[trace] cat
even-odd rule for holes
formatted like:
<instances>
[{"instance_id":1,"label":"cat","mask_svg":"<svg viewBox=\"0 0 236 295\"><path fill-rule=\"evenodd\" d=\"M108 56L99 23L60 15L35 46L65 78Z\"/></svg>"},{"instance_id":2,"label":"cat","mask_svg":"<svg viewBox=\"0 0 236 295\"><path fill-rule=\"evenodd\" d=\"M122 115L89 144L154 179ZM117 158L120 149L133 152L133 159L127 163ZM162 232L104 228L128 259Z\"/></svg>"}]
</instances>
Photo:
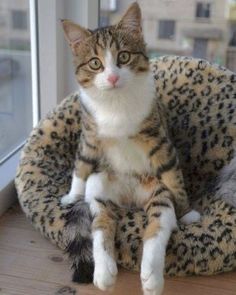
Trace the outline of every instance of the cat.
<instances>
[{"instance_id":1,"label":"cat","mask_svg":"<svg viewBox=\"0 0 236 295\"><path fill-rule=\"evenodd\" d=\"M144 232L141 271L142 286L144 294L161 294L164 283L163 275L165 254L167 243L172 232L177 226L177 218L186 223L198 221L200 217L199 213L190 208L176 151L168 136L168 132L165 118L161 103L156 99L154 81L151 73L141 26L141 11L139 5L135 2L128 9L117 25L97 29L93 31L84 28L67 20L62 21L65 36L71 48L74 57L75 73L80 89L81 121L82 130L78 147L71 187L68 195L63 196L61 201L62 205L73 204L83 195L89 204L91 212L94 216L92 224L94 270L94 284L102 290L108 290L112 288L116 280L117 272L114 249L114 239L117 221L106 207L106 202L110 201L120 206L143 208L147 214L148 222Z\"/></svg>"}]
</instances>

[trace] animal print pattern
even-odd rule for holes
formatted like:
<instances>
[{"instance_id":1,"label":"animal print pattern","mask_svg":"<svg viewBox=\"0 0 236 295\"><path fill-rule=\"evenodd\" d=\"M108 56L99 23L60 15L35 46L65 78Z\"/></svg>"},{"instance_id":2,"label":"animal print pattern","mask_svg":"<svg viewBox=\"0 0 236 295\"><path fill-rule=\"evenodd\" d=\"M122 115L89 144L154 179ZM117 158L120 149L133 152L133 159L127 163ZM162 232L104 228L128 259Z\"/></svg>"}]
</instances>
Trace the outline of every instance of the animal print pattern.
<instances>
[{"instance_id":1,"label":"animal print pattern","mask_svg":"<svg viewBox=\"0 0 236 295\"><path fill-rule=\"evenodd\" d=\"M179 224L178 228L173 233L167 247L165 271L168 276L180 276L196 274L208 275L233 270L236 266L236 251L235 247L236 233L236 209L215 198L216 192L215 185L219 172L233 157L236 134L236 118L234 114L236 107L236 75L228 70L201 60L184 57L168 57L152 60L151 64L155 81L157 97L163 104L163 111L167 119L170 138L176 147L184 177L187 192L190 197L192 205L202 213L202 218L200 222L188 225ZM91 230L91 217L87 204L81 199L74 206L70 205L63 207L60 203L60 199L69 189L80 130L80 108L77 93L68 97L33 130L23 150L15 181L20 203L24 212L34 226L38 230L53 243L57 245L63 250L68 252L75 270L73 280L80 281L83 272L83 280L91 281L92 270L86 267L86 263L91 261L92 257ZM140 266L143 233L147 223L146 214L141 210L127 211L107 203L118 222L115 238L117 264L129 269L138 270ZM77 266L82 260L84 267L79 274L77 270ZM85 249L84 255L78 256L78 249Z\"/></svg>"}]
</instances>

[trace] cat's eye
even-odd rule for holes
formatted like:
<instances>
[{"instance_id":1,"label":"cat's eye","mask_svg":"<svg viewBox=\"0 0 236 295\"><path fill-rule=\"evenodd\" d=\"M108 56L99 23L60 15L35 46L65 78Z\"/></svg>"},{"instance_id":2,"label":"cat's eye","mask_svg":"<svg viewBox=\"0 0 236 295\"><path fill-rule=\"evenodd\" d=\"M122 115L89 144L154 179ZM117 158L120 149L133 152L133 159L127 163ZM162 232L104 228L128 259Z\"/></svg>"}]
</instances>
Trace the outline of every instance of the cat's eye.
<instances>
[{"instance_id":1,"label":"cat's eye","mask_svg":"<svg viewBox=\"0 0 236 295\"><path fill-rule=\"evenodd\" d=\"M90 68L93 70L99 70L102 66L102 62L97 58L92 58L89 62L89 64L88 62Z\"/></svg>"},{"instance_id":2,"label":"cat's eye","mask_svg":"<svg viewBox=\"0 0 236 295\"><path fill-rule=\"evenodd\" d=\"M118 58L118 63L121 64L125 64L129 62L130 58L130 53L126 51L123 51L119 53Z\"/></svg>"}]
</instances>

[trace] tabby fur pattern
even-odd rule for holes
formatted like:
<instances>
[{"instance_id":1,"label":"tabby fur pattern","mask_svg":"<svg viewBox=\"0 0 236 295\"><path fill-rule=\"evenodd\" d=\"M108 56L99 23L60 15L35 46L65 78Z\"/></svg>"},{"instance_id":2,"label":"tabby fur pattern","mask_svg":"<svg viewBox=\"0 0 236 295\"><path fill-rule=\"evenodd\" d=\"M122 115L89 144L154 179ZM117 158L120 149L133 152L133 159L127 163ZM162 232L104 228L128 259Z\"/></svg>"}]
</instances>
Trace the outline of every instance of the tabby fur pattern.
<instances>
[{"instance_id":1,"label":"tabby fur pattern","mask_svg":"<svg viewBox=\"0 0 236 295\"><path fill-rule=\"evenodd\" d=\"M89 203L93 218L92 226L94 269L94 284L102 290L113 288L117 273L114 244L117 221L104 204L108 201L120 206L143 208L147 214L148 222L143 238L144 243L141 270L141 277L144 294L161 294L163 287L164 258L168 241L172 232L176 227L176 216L188 223L199 220L199 214L194 211L189 212L190 208L176 151L168 135L167 124L161 103L156 98L153 78L150 70L141 28L141 13L138 4L134 2L117 25L99 29L92 32L68 21L62 21L66 37L70 44L75 60L76 76L81 89L82 128L70 193L62 198L62 204L67 205L75 202L85 195L85 200Z\"/></svg>"}]
</instances>

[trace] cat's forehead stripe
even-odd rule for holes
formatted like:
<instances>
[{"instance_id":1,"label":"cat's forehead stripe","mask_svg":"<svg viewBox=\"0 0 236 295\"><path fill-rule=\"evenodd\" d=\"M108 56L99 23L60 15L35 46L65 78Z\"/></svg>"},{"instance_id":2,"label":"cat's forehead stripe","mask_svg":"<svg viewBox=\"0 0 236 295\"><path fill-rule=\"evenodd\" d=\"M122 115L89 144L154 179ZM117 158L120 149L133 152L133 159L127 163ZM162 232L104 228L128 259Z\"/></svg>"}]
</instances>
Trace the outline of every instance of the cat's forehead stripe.
<instances>
[{"instance_id":1,"label":"cat's forehead stripe","mask_svg":"<svg viewBox=\"0 0 236 295\"><path fill-rule=\"evenodd\" d=\"M111 28L113 27L106 27L108 28L103 28L97 31L96 32L96 45L97 45L104 50L107 48L112 48L113 44L115 44L116 51L120 49L119 39L118 41L117 36L115 33L114 29Z\"/></svg>"},{"instance_id":2,"label":"cat's forehead stripe","mask_svg":"<svg viewBox=\"0 0 236 295\"><path fill-rule=\"evenodd\" d=\"M97 45L102 49L104 50L105 48L104 49L104 44L101 43L102 39L101 41L101 36L99 32L97 32L96 35L96 45Z\"/></svg>"}]
</instances>

